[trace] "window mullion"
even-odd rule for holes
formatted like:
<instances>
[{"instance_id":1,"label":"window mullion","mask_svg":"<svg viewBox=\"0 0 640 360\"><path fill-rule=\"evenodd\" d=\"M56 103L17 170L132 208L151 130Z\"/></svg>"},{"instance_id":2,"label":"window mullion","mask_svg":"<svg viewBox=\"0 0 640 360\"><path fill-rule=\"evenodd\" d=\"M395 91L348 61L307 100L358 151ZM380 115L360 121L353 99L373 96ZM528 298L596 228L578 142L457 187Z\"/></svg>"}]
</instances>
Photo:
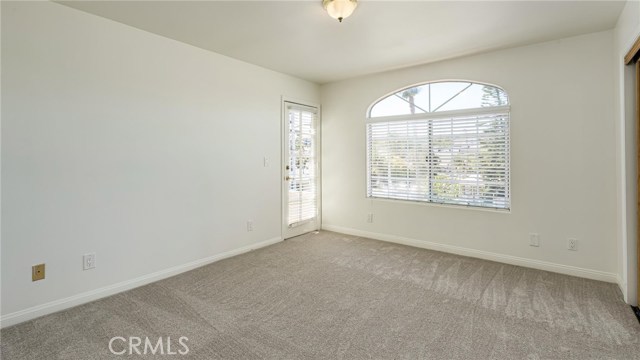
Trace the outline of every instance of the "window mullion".
<instances>
[{"instance_id":1,"label":"window mullion","mask_svg":"<svg viewBox=\"0 0 640 360\"><path fill-rule=\"evenodd\" d=\"M433 202L433 162L434 158L433 149L433 127L432 120L428 120L427 131L428 136L427 137L427 146L428 154L427 152L428 162L427 168L428 178L428 191L427 198L429 202Z\"/></svg>"}]
</instances>

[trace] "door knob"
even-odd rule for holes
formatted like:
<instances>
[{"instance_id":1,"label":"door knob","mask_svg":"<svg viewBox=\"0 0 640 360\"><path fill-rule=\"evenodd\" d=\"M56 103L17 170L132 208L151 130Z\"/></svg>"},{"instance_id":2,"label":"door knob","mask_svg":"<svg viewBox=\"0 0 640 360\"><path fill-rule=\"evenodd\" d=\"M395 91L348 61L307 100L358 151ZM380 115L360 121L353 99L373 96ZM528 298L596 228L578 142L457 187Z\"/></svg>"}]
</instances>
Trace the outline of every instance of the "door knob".
<instances>
[{"instance_id":1,"label":"door knob","mask_svg":"<svg viewBox=\"0 0 640 360\"><path fill-rule=\"evenodd\" d=\"M290 176L286 176L285 179L286 180L288 181L292 179L291 178Z\"/></svg>"}]
</instances>

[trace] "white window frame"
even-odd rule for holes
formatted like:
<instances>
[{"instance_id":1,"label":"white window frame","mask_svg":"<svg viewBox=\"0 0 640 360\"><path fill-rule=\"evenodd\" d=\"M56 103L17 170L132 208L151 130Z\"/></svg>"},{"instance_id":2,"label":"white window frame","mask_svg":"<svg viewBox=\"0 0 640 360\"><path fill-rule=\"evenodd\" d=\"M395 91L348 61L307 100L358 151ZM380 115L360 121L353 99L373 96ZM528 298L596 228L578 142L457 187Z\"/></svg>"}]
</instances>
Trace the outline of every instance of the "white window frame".
<instances>
[{"instance_id":1,"label":"white window frame","mask_svg":"<svg viewBox=\"0 0 640 360\"><path fill-rule=\"evenodd\" d=\"M508 105L475 108L456 110L412 114L375 117L371 117L371 113L374 107L381 101L392 95L409 88L421 86L431 83L448 82L466 82L494 87L504 91L501 87L495 85L465 80L441 80L426 83L422 83L394 91L378 99L372 103L367 111L367 115L365 123L365 142L366 146L365 157L365 175L366 179L365 194L367 199L373 200L421 204L422 205L451 207L454 208L465 208L484 211L499 212L510 213L512 208L511 185L511 136L510 132L511 126L511 109L510 100ZM507 166L506 177L506 191L507 205L505 208L501 207L483 206L421 200L401 199L387 197L373 196L370 193L371 182L369 145L369 133L368 124L395 122L417 120L433 120L480 115L489 115L491 114L505 114L507 117L507 123L506 127L507 135L507 147L508 153L506 157Z\"/></svg>"}]
</instances>

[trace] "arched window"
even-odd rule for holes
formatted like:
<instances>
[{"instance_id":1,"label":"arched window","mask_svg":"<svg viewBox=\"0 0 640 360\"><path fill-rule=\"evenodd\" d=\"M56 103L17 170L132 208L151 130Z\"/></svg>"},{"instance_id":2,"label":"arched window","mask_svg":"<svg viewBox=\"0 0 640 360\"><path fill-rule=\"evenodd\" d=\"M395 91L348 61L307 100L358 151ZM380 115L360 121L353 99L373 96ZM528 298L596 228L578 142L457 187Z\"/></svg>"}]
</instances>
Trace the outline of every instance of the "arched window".
<instances>
[{"instance_id":1,"label":"arched window","mask_svg":"<svg viewBox=\"0 0 640 360\"><path fill-rule=\"evenodd\" d=\"M384 198L510 210L510 174L509 99L504 90L496 86L465 81L443 81L428 83L400 90L379 100L370 107L366 125L367 147L367 196L373 198Z\"/></svg>"}]
</instances>

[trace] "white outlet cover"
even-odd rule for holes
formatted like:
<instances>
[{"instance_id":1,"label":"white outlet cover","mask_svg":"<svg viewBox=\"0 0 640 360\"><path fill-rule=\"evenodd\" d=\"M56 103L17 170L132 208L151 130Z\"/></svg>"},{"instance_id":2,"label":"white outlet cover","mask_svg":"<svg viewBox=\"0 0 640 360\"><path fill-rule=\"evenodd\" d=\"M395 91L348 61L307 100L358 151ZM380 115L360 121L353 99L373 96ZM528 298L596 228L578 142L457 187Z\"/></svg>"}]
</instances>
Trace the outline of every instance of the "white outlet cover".
<instances>
[{"instance_id":1,"label":"white outlet cover","mask_svg":"<svg viewBox=\"0 0 640 360\"><path fill-rule=\"evenodd\" d=\"M535 247L539 247L540 245L540 239L539 234L535 233L530 233L529 236L529 245Z\"/></svg>"},{"instance_id":2,"label":"white outlet cover","mask_svg":"<svg viewBox=\"0 0 640 360\"><path fill-rule=\"evenodd\" d=\"M83 255L83 270L87 270L92 269L96 267L96 257L95 253L89 253L91 254L87 254Z\"/></svg>"}]
</instances>

